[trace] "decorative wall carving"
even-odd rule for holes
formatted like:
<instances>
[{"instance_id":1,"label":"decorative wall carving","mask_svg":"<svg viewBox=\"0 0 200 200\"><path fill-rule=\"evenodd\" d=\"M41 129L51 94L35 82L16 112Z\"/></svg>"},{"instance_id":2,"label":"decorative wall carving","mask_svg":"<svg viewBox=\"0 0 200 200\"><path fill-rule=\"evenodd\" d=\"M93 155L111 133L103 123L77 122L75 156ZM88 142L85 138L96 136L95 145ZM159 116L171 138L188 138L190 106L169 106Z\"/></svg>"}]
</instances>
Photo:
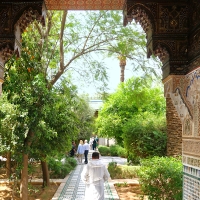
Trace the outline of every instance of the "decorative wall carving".
<instances>
[{"instance_id":1,"label":"decorative wall carving","mask_svg":"<svg viewBox=\"0 0 200 200\"><path fill-rule=\"evenodd\" d=\"M186 154L192 155L195 156L200 156L200 147L199 149L200 145L200 140L183 140L183 153Z\"/></svg>"},{"instance_id":2,"label":"decorative wall carving","mask_svg":"<svg viewBox=\"0 0 200 200\"><path fill-rule=\"evenodd\" d=\"M19 54L18 57L21 53L21 35L29 24L33 22L33 21L37 19L41 19L42 17L38 11L36 10L32 10L32 8L28 8L30 9L24 11L24 12L15 25L15 45L14 50L16 54Z\"/></svg>"},{"instance_id":3,"label":"decorative wall carving","mask_svg":"<svg viewBox=\"0 0 200 200\"><path fill-rule=\"evenodd\" d=\"M124 5L125 0L69 0L67 1L45 0L45 4L46 4L48 10L122 10Z\"/></svg>"},{"instance_id":4,"label":"decorative wall carving","mask_svg":"<svg viewBox=\"0 0 200 200\"><path fill-rule=\"evenodd\" d=\"M200 10L200 5L199 0L190 0L190 14L189 19L192 27L196 27L200 25L200 14L199 16Z\"/></svg>"},{"instance_id":5,"label":"decorative wall carving","mask_svg":"<svg viewBox=\"0 0 200 200\"><path fill-rule=\"evenodd\" d=\"M167 4L164 5L160 4L158 13L159 15L159 27L158 25L159 30L158 31L165 34L168 33L180 33L187 32L188 28L188 7L187 5L183 5L175 4L175 1L173 5Z\"/></svg>"},{"instance_id":6,"label":"decorative wall carving","mask_svg":"<svg viewBox=\"0 0 200 200\"><path fill-rule=\"evenodd\" d=\"M148 58L152 53L158 55L163 64L163 78L165 78L171 74L186 74L188 71L188 38L187 36L189 28L188 25L188 13L189 7L187 2L167 2L169 3L158 1L157 4L154 0L154 3L148 1L142 1L142 3L135 3L131 1L127 1L127 10L124 19L124 25L133 20L140 23L147 35L147 46Z\"/></svg>"}]
</instances>

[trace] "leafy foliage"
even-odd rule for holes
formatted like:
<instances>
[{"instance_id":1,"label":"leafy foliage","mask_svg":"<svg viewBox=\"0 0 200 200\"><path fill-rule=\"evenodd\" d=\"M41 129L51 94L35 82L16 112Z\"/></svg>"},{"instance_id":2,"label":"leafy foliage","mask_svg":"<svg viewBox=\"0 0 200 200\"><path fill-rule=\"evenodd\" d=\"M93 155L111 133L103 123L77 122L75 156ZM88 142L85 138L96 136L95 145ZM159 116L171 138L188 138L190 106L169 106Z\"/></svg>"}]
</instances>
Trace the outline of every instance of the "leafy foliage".
<instances>
[{"instance_id":1,"label":"leafy foliage","mask_svg":"<svg viewBox=\"0 0 200 200\"><path fill-rule=\"evenodd\" d=\"M149 79L136 78L132 78L125 83L120 85L115 93L111 95L105 102L102 109L100 110L98 119L96 121L96 125L98 134L110 138L115 138L118 144L125 147L128 152L130 160L132 160L136 157L142 157L142 158L150 156L159 155L157 156L165 155L166 147L166 136L165 131L166 127L165 120L165 101L162 92L161 87L155 87L153 82Z\"/></svg>"},{"instance_id":2,"label":"leafy foliage","mask_svg":"<svg viewBox=\"0 0 200 200\"><path fill-rule=\"evenodd\" d=\"M66 157L64 161L53 158L49 158L49 162L48 160L50 171L51 169L51 178L65 178L66 176L67 175L74 169L77 164L75 159L73 158L68 157L67 159Z\"/></svg>"},{"instance_id":3,"label":"leafy foliage","mask_svg":"<svg viewBox=\"0 0 200 200\"><path fill-rule=\"evenodd\" d=\"M106 146L98 146L98 150L102 156L106 156L110 155L110 148Z\"/></svg>"},{"instance_id":4,"label":"leafy foliage","mask_svg":"<svg viewBox=\"0 0 200 200\"><path fill-rule=\"evenodd\" d=\"M98 150L102 156L118 156L126 158L127 157L127 153L126 149L118 145L111 145L110 147L104 146L100 146L99 145Z\"/></svg>"},{"instance_id":5,"label":"leafy foliage","mask_svg":"<svg viewBox=\"0 0 200 200\"><path fill-rule=\"evenodd\" d=\"M145 159L141 161L141 166L138 170L139 182L140 182L142 191L147 195L150 200L156 199L157 200L181 200L182 198L182 166L181 159L179 159L171 157L154 157L149 159Z\"/></svg>"},{"instance_id":6,"label":"leafy foliage","mask_svg":"<svg viewBox=\"0 0 200 200\"><path fill-rule=\"evenodd\" d=\"M137 178L137 170L140 168L137 166L130 166L124 165L118 166L116 162L110 162L108 165L108 170L112 179L128 179Z\"/></svg>"}]
</instances>

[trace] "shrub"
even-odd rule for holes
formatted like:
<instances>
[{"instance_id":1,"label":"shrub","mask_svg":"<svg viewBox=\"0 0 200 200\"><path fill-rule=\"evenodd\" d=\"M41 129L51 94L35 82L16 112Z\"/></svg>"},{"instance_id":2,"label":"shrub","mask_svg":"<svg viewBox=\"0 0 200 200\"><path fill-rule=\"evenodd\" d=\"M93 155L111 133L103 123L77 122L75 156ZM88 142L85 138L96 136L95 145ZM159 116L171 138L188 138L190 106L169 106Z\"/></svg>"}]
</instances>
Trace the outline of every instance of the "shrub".
<instances>
[{"instance_id":1,"label":"shrub","mask_svg":"<svg viewBox=\"0 0 200 200\"><path fill-rule=\"evenodd\" d=\"M128 179L136 178L137 176L137 174L138 166L130 166L124 165L118 166L116 162L110 162L108 166L108 170L112 179L125 179L130 178Z\"/></svg>"},{"instance_id":2,"label":"shrub","mask_svg":"<svg viewBox=\"0 0 200 200\"><path fill-rule=\"evenodd\" d=\"M73 158L65 158L65 161L57 160L53 158L50 158L49 161L49 168L51 172L51 178L65 178L66 174L67 175L75 168L76 164L76 160Z\"/></svg>"},{"instance_id":3,"label":"shrub","mask_svg":"<svg viewBox=\"0 0 200 200\"><path fill-rule=\"evenodd\" d=\"M166 156L166 146L167 142L166 127L166 119L153 114L143 113L143 115L137 117L134 117L134 119L130 119L126 124L123 129L123 135L124 143L125 147L130 154L133 154L129 157L129 161L130 159L134 159L133 162L141 158L147 158L157 156L161 157L162 156ZM142 116L145 118L143 119L149 119L147 120L143 120Z\"/></svg>"},{"instance_id":4,"label":"shrub","mask_svg":"<svg viewBox=\"0 0 200 200\"><path fill-rule=\"evenodd\" d=\"M110 155L110 148L106 146L100 146L99 145L98 150L102 156L106 156Z\"/></svg>"},{"instance_id":5,"label":"shrub","mask_svg":"<svg viewBox=\"0 0 200 200\"><path fill-rule=\"evenodd\" d=\"M72 168L75 168L77 164L77 162L74 158L70 157L66 157L65 159L65 163L69 163L70 166L72 166Z\"/></svg>"},{"instance_id":6,"label":"shrub","mask_svg":"<svg viewBox=\"0 0 200 200\"><path fill-rule=\"evenodd\" d=\"M138 171L139 183L140 181L141 188L144 193L144 194L148 195L150 200L156 199L157 200L182 200L182 165L181 160L176 158L170 157L154 157L149 159L145 159L141 161L141 166Z\"/></svg>"},{"instance_id":7,"label":"shrub","mask_svg":"<svg viewBox=\"0 0 200 200\"><path fill-rule=\"evenodd\" d=\"M110 147L104 146L100 146L99 145L98 150L102 156L110 156L108 155L115 156L119 156L125 158L127 158L127 151L125 150L126 149L118 145L111 145Z\"/></svg>"},{"instance_id":8,"label":"shrub","mask_svg":"<svg viewBox=\"0 0 200 200\"><path fill-rule=\"evenodd\" d=\"M113 179L115 179L117 174L121 174L122 172L120 168L118 167L116 162L110 162L108 165L108 170L110 174L110 177Z\"/></svg>"},{"instance_id":9,"label":"shrub","mask_svg":"<svg viewBox=\"0 0 200 200\"><path fill-rule=\"evenodd\" d=\"M111 145L110 148L110 155L113 156L118 156L118 150L119 146L117 145Z\"/></svg>"},{"instance_id":10,"label":"shrub","mask_svg":"<svg viewBox=\"0 0 200 200\"><path fill-rule=\"evenodd\" d=\"M119 146L117 150L117 153L119 157L127 158L127 153L126 149L120 146Z\"/></svg>"}]
</instances>

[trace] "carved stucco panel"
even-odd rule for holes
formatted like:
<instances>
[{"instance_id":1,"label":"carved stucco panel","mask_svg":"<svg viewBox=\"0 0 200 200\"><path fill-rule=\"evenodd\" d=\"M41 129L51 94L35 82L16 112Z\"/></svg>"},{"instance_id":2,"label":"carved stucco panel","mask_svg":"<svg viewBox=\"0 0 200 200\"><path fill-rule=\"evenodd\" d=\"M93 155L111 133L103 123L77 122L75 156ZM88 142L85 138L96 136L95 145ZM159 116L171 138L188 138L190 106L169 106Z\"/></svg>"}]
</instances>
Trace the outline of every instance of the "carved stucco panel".
<instances>
[{"instance_id":1,"label":"carved stucco panel","mask_svg":"<svg viewBox=\"0 0 200 200\"><path fill-rule=\"evenodd\" d=\"M185 84L185 76L171 76L162 82L164 82L164 93L165 97L170 97L175 108L182 123L182 135L185 137L190 137L193 135L194 131L194 124L193 117L191 114L191 112L188 107L186 99L184 94L185 88L187 84Z\"/></svg>"},{"instance_id":2,"label":"carved stucco panel","mask_svg":"<svg viewBox=\"0 0 200 200\"><path fill-rule=\"evenodd\" d=\"M188 140L190 139L186 140L187 139L183 140L183 153L186 154L191 154L195 156L200 156L200 147L199 149L200 145L200 141L198 140Z\"/></svg>"},{"instance_id":3,"label":"carved stucco panel","mask_svg":"<svg viewBox=\"0 0 200 200\"><path fill-rule=\"evenodd\" d=\"M170 76L165 80L163 81L164 85L164 91L165 97L171 98L174 106L176 109L183 126L183 137L200 137L200 68L197 68L197 69L193 71L185 76Z\"/></svg>"},{"instance_id":4,"label":"carved stucco panel","mask_svg":"<svg viewBox=\"0 0 200 200\"><path fill-rule=\"evenodd\" d=\"M186 118L191 120L192 119L190 115L189 111L186 104L185 103L180 93L180 90L177 89L174 93L170 93L170 97L171 97L173 104L175 107L182 123L183 125L183 123L189 121L187 120L186 119Z\"/></svg>"},{"instance_id":5,"label":"carved stucco panel","mask_svg":"<svg viewBox=\"0 0 200 200\"><path fill-rule=\"evenodd\" d=\"M182 135L185 137L189 137L193 135L194 124L190 116L188 115L187 115L184 120L183 123L183 130Z\"/></svg>"}]
</instances>

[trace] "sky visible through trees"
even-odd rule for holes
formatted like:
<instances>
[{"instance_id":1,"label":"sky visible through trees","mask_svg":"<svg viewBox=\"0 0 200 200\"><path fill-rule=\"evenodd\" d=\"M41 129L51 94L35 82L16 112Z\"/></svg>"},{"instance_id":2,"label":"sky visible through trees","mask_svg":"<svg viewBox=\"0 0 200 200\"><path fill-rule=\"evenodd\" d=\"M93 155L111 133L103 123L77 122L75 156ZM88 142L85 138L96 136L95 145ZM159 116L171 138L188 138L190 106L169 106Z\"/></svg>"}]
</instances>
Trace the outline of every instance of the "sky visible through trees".
<instances>
[{"instance_id":1,"label":"sky visible through trees","mask_svg":"<svg viewBox=\"0 0 200 200\"><path fill-rule=\"evenodd\" d=\"M102 59L107 69L107 73L109 78L108 81L108 88L107 93L111 93L115 92L120 82L120 72L119 59L116 57L105 57L101 56L103 57L99 57L99 59ZM97 93L97 85L94 83L87 84L87 80L86 82L80 80L80 77L77 71L73 71L71 75L72 75L73 82L78 88L79 93L82 94L89 94L90 97L95 96ZM125 81L133 76L142 76L146 75L141 71L143 70L136 71L132 68L134 68L134 62L137 66L136 61L130 61L128 58L127 63L125 69ZM148 59L151 66L156 66L157 70L158 75L161 77L161 68L158 67L158 62L155 61L151 58ZM82 16L81 12L82 13L86 11L69 11L72 13L77 13L76 16ZM145 34L140 25L141 24L137 24L136 28L142 33L140 34ZM138 54L140 54L142 48L145 48L146 51L146 47L141 47L141 49L138 49ZM147 60L147 56L146 53L143 57L144 60ZM131 26L131 24L135 24L134 20L132 23L127 25L127 26ZM80 19L84 24L84 21L81 17Z\"/></svg>"}]
</instances>

